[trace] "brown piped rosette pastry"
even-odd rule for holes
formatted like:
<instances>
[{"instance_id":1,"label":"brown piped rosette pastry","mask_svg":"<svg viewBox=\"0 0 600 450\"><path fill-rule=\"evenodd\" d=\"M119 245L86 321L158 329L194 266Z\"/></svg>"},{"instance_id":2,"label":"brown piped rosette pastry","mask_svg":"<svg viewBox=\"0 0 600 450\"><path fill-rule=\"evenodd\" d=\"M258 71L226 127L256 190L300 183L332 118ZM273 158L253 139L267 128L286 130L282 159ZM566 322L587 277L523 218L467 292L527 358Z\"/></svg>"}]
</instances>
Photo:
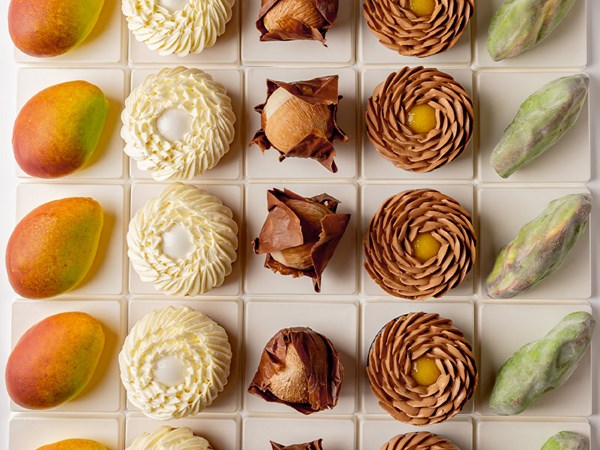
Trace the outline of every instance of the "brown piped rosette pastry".
<instances>
[{"instance_id":1,"label":"brown piped rosette pastry","mask_svg":"<svg viewBox=\"0 0 600 450\"><path fill-rule=\"evenodd\" d=\"M442 318L438 315L421 312L414 312L389 321L375 338L369 351L367 369L371 390L378 400L381 407L397 420L414 425L425 425L437 423L450 419L458 413L472 396L478 381L477 369L471 347L461 331L454 327L451 320Z\"/></svg>"},{"instance_id":2,"label":"brown piped rosette pastry","mask_svg":"<svg viewBox=\"0 0 600 450\"><path fill-rule=\"evenodd\" d=\"M259 16L256 26L261 33L260 41L318 40L325 46L325 35L337 17L339 0L262 0Z\"/></svg>"},{"instance_id":3,"label":"brown piped rosette pastry","mask_svg":"<svg viewBox=\"0 0 600 450\"><path fill-rule=\"evenodd\" d=\"M470 215L457 201L446 195L431 189L420 189L401 192L387 199L372 218L368 226L363 242L365 258L364 267L373 280L385 291L394 296L412 300L423 300L433 297L439 297L460 284L475 262L476 254L476 237Z\"/></svg>"},{"instance_id":4,"label":"brown piped rosette pastry","mask_svg":"<svg viewBox=\"0 0 600 450\"><path fill-rule=\"evenodd\" d=\"M315 291L320 293L321 283L321 276L333 254L348 225L350 214L336 213L339 201L325 193L311 198L306 198L287 190L272 189L267 192L268 209L269 213L258 237L252 242L255 254L266 254L265 267L283 275L290 275L294 277L306 276L312 278Z\"/></svg>"},{"instance_id":5,"label":"brown piped rosette pastry","mask_svg":"<svg viewBox=\"0 0 600 450\"><path fill-rule=\"evenodd\" d=\"M399 53L404 56L425 57L445 51L455 45L462 35L473 13L474 7L474 0L365 0L363 4L363 14L371 31L379 40L382 45Z\"/></svg>"},{"instance_id":6,"label":"brown piped rosette pastry","mask_svg":"<svg viewBox=\"0 0 600 450\"><path fill-rule=\"evenodd\" d=\"M383 445L380 450L461 450L450 441L440 436L427 432L414 432L395 436Z\"/></svg>"},{"instance_id":7,"label":"brown piped rosette pastry","mask_svg":"<svg viewBox=\"0 0 600 450\"><path fill-rule=\"evenodd\" d=\"M419 67L413 68L406 67L398 72L391 73L386 80L378 85L369 99L366 115L367 135L381 156L393 163L396 167L415 172L430 172L450 162L459 156L471 140L473 129L473 107L471 98L459 83L449 75L436 69Z\"/></svg>"},{"instance_id":8,"label":"brown piped rosette pastry","mask_svg":"<svg viewBox=\"0 0 600 450\"><path fill-rule=\"evenodd\" d=\"M322 439L318 439L318 440L311 442L300 444L296 444L285 446L281 444L276 443L272 441L270 442L272 446L272 450L323 450L322 443Z\"/></svg>"},{"instance_id":9,"label":"brown piped rosette pastry","mask_svg":"<svg viewBox=\"0 0 600 450\"><path fill-rule=\"evenodd\" d=\"M337 404L343 378L343 368L340 362L338 352L328 338L306 327L280 329L266 345L261 356L257 371L248 389L249 393L259 396L267 401L285 404L306 415L333 407Z\"/></svg>"},{"instance_id":10,"label":"brown piped rosette pastry","mask_svg":"<svg viewBox=\"0 0 600 450\"><path fill-rule=\"evenodd\" d=\"M335 151L333 143L338 140L345 142L349 139L338 126L336 119L338 103L342 97L338 95L338 76L336 75L289 83L279 81L267 80L267 98L265 102L254 109L261 114L261 128L255 135L250 145L257 144L263 152L273 146L280 154L280 162L288 157L295 157L315 159L330 171L337 172L337 167L334 161Z\"/></svg>"}]
</instances>

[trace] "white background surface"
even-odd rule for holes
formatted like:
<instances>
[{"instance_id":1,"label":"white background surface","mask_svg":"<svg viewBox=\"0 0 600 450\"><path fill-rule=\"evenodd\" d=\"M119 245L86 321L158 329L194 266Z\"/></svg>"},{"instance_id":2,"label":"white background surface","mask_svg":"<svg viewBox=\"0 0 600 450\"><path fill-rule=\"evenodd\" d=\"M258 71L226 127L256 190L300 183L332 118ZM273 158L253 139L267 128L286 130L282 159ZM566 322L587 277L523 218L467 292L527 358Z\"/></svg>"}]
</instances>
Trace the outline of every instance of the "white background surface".
<instances>
[{"instance_id":1,"label":"white background surface","mask_svg":"<svg viewBox=\"0 0 600 450\"><path fill-rule=\"evenodd\" d=\"M7 241L15 222L16 178L11 146L11 136L16 107L16 65L13 61L13 47L8 34L6 21L8 0L0 0L2 9L0 31L0 181L0 261L2 261ZM597 279L600 275L597 262L600 249L598 235L598 225L600 221L600 182L598 178L600 166L600 159L598 155L598 144L600 140L600 129L597 125L600 120L600 28L597 23L600 18L600 4L595 0L590 0L588 6L588 25L591 35L589 39L589 61L587 71L592 77L591 83L592 151L592 181L588 184L594 196L594 208L592 214L592 223L596 225L592 237L592 295L591 302L596 319L600 318L600 311ZM10 307L14 294L11 289L2 262L0 270L0 449L5 450L7 446L9 411L9 402L4 385L4 368L10 349ZM595 383L593 402L593 416L589 419L592 426L592 449L598 448L600 419L598 412L598 401L600 394L600 381L598 372L600 349L600 326L594 335L595 359L592 364ZM478 0L482 3L489 0Z\"/></svg>"}]
</instances>

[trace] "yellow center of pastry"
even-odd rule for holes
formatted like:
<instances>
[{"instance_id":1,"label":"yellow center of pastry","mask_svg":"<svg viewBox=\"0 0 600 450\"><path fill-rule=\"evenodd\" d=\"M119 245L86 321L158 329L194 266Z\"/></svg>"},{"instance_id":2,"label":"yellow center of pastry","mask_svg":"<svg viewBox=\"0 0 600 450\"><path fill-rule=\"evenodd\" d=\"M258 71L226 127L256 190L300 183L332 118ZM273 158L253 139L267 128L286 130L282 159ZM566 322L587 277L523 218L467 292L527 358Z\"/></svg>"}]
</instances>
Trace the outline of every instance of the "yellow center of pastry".
<instances>
[{"instance_id":1,"label":"yellow center of pastry","mask_svg":"<svg viewBox=\"0 0 600 450\"><path fill-rule=\"evenodd\" d=\"M427 133L436 127L436 122L435 109L427 104L416 105L408 111L408 124L412 130L418 133Z\"/></svg>"},{"instance_id":2,"label":"yellow center of pastry","mask_svg":"<svg viewBox=\"0 0 600 450\"><path fill-rule=\"evenodd\" d=\"M415 381L418 385L425 386L429 386L435 383L441 374L440 370L438 368L434 359L426 357L422 357L413 362L413 368L411 372L411 376Z\"/></svg>"},{"instance_id":3,"label":"yellow center of pastry","mask_svg":"<svg viewBox=\"0 0 600 450\"><path fill-rule=\"evenodd\" d=\"M422 233L417 235L417 236L413 243L413 248L415 256L422 262L426 261L432 257L436 256L438 252L441 245L439 241L433 237L432 233Z\"/></svg>"},{"instance_id":4,"label":"yellow center of pastry","mask_svg":"<svg viewBox=\"0 0 600 450\"><path fill-rule=\"evenodd\" d=\"M410 0L410 10L418 16L427 16L432 14L435 8L436 4L436 0Z\"/></svg>"}]
</instances>

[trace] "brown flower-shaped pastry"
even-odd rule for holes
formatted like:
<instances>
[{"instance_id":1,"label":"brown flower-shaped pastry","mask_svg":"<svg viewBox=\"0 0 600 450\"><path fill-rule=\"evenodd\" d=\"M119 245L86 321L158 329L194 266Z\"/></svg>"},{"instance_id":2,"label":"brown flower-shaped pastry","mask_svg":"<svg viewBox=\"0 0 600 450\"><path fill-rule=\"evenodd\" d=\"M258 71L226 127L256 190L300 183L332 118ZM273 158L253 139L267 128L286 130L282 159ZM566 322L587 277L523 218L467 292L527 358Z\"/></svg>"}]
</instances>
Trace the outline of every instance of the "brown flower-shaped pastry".
<instances>
[{"instance_id":1,"label":"brown flower-shaped pastry","mask_svg":"<svg viewBox=\"0 0 600 450\"><path fill-rule=\"evenodd\" d=\"M309 414L333 407L337 404L343 378L343 368L340 362L338 352L328 338L306 327L283 328L272 337L263 350L257 371L248 389L249 393L259 396L267 401L285 404L304 414Z\"/></svg>"},{"instance_id":2,"label":"brown flower-shaped pastry","mask_svg":"<svg viewBox=\"0 0 600 450\"><path fill-rule=\"evenodd\" d=\"M464 89L449 75L436 69L419 67L413 68L406 67L398 72L390 74L385 81L378 85L369 99L366 115L367 135L380 154L399 168L416 172L430 172L457 158L470 142L473 130L473 109L472 100Z\"/></svg>"},{"instance_id":3,"label":"brown flower-shaped pastry","mask_svg":"<svg viewBox=\"0 0 600 450\"><path fill-rule=\"evenodd\" d=\"M336 119L338 102L342 97L338 95L338 76L336 75L289 83L279 81L267 80L267 98L265 102L254 109L261 114L261 128L255 135L250 145L257 144L263 152L273 146L280 154L280 162L288 157L312 158L318 161L331 172L338 172L334 161L335 151L333 144L337 139L345 143L349 137L338 127Z\"/></svg>"},{"instance_id":4,"label":"brown flower-shaped pastry","mask_svg":"<svg viewBox=\"0 0 600 450\"><path fill-rule=\"evenodd\" d=\"M272 441L270 442L272 446L272 450L323 450L322 443L322 439L318 439L318 440L311 442L300 444L296 444L285 446L281 444L276 443Z\"/></svg>"},{"instance_id":5,"label":"brown flower-shaped pastry","mask_svg":"<svg viewBox=\"0 0 600 450\"><path fill-rule=\"evenodd\" d=\"M321 283L321 276L333 254L348 225L350 214L336 213L339 201L325 193L311 198L306 198L287 190L270 189L267 194L268 215L258 237L252 242L255 254L266 254L265 267L281 274L296 277L307 276L313 279L315 291L320 293Z\"/></svg>"},{"instance_id":6,"label":"brown flower-shaped pastry","mask_svg":"<svg viewBox=\"0 0 600 450\"><path fill-rule=\"evenodd\" d=\"M363 4L363 13L367 24L371 31L379 40L381 44L405 56L425 57L439 53L448 49L455 45L462 35L474 11L474 0L365 0Z\"/></svg>"},{"instance_id":7,"label":"brown flower-shaped pastry","mask_svg":"<svg viewBox=\"0 0 600 450\"><path fill-rule=\"evenodd\" d=\"M391 295L412 300L423 300L433 297L440 297L450 289L460 284L474 263L476 256L476 237L470 214L455 200L435 190L429 189L404 191L387 199L370 221L364 238L365 268L368 273L379 286Z\"/></svg>"},{"instance_id":8,"label":"brown flower-shaped pastry","mask_svg":"<svg viewBox=\"0 0 600 450\"><path fill-rule=\"evenodd\" d=\"M440 436L427 432L413 432L411 433L397 435L382 446L380 450L461 450L450 441Z\"/></svg>"},{"instance_id":9,"label":"brown flower-shaped pastry","mask_svg":"<svg viewBox=\"0 0 600 450\"><path fill-rule=\"evenodd\" d=\"M262 0L261 7L256 25L257 29L261 32L260 41L268 41L311 40L318 40L325 46L325 35L337 17L339 0Z\"/></svg>"},{"instance_id":10,"label":"brown flower-shaped pastry","mask_svg":"<svg viewBox=\"0 0 600 450\"><path fill-rule=\"evenodd\" d=\"M368 355L367 372L372 392L377 397L380 406L397 420L414 425L428 425L448 420L457 414L471 397L477 384L478 376L474 358L471 347L461 331L454 327L449 319L440 318L437 314L414 312L389 321L375 338Z\"/></svg>"}]
</instances>

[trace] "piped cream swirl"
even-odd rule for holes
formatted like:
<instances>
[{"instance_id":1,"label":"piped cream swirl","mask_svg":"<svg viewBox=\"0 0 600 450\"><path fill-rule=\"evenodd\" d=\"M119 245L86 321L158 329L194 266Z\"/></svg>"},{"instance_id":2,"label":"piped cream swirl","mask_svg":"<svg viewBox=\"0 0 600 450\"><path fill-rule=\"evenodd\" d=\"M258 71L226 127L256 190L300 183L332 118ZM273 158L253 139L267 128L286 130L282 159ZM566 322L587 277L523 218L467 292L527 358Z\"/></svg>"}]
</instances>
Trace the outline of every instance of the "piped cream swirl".
<instances>
[{"instance_id":1,"label":"piped cream swirl","mask_svg":"<svg viewBox=\"0 0 600 450\"><path fill-rule=\"evenodd\" d=\"M212 448L207 440L199 436L195 436L191 430L187 427L177 428L172 428L168 426L163 426L150 433L145 433L136 438L132 444L125 450L212 450Z\"/></svg>"}]
</instances>

